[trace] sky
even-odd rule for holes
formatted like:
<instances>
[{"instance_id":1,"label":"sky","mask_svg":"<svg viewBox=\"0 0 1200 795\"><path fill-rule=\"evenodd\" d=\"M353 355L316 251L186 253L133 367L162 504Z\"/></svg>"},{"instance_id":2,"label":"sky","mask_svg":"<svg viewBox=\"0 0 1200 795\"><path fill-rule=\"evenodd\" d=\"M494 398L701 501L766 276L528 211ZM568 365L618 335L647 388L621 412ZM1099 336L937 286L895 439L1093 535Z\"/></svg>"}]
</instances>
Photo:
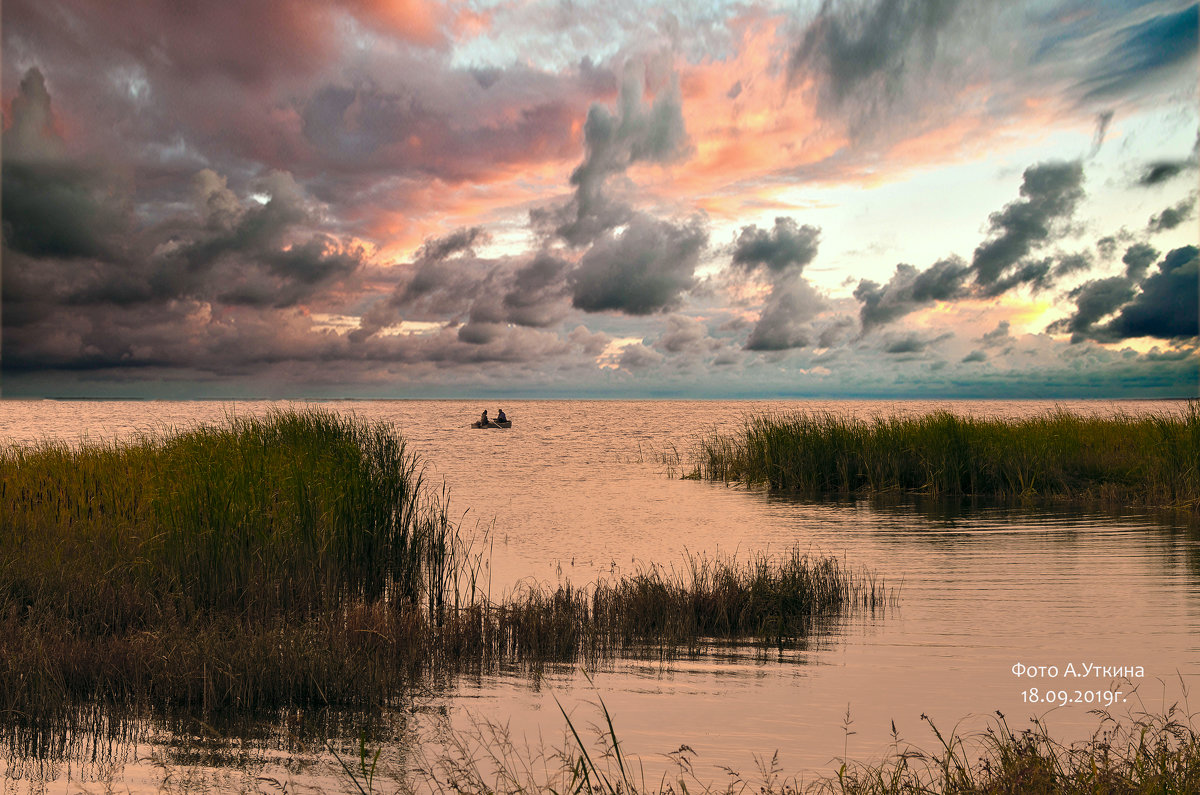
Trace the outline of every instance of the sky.
<instances>
[{"instance_id":1,"label":"sky","mask_svg":"<svg viewBox=\"0 0 1200 795\"><path fill-rule=\"evenodd\" d=\"M251 0L181 3L164 0L5 0L0 17L3 116L0 388L4 396L235 397L1154 398L1200 395L1198 5L1178 0L870 0L810 2L591 0Z\"/></svg>"}]
</instances>

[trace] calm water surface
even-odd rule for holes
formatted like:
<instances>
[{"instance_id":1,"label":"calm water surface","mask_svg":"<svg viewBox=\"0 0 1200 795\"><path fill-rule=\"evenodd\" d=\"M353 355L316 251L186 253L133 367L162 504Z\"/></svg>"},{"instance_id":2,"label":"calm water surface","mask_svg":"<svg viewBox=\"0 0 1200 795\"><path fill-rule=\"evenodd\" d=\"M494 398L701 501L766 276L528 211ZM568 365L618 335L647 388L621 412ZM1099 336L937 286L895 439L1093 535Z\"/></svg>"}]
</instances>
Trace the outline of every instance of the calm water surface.
<instances>
[{"instance_id":1,"label":"calm water surface","mask_svg":"<svg viewBox=\"0 0 1200 795\"><path fill-rule=\"evenodd\" d=\"M775 752L788 772L828 773L839 756L872 760L888 750L893 720L902 739L929 748L935 739L920 715L928 714L941 728L979 729L999 709L1014 727L1039 714L1063 740L1090 735L1098 722L1087 704L1051 708L1026 702L1025 688L1137 692L1113 711L1157 710L1181 698L1200 678L1200 539L1195 528L1179 527L1147 516L798 501L717 485L671 478L670 460L707 431L739 428L745 415L766 410L812 409L865 416L946 409L965 414L1016 417L1060 407L1087 414L1163 412L1181 407L1171 402L583 402L378 401L324 403L329 408L394 423L428 465L427 479L450 490L452 508L489 548L488 582L495 597L525 582L588 582L650 564L679 565L687 554L783 553L794 547L844 557L850 566L872 570L900 592L898 605L873 615L851 615L809 648L765 661L735 648L669 664L621 661L586 678L574 670L553 669L538 680L500 675L461 681L442 705L453 723L465 727L484 720L506 722L516 737L558 745L564 725L555 698L584 725L599 719L593 702L604 699L627 751L636 752L655 781L667 764L663 755L685 743L695 750L701 778L722 779L721 765L753 774L755 757ZM122 438L267 410L278 403L0 401L0 442ZM1146 677L1127 683L1104 675L1055 680L1018 679L1011 671L1015 665L1142 666ZM469 429L480 410L502 408L514 422L509 430ZM121 789L137 789L157 779L143 767L126 768Z\"/></svg>"}]
</instances>

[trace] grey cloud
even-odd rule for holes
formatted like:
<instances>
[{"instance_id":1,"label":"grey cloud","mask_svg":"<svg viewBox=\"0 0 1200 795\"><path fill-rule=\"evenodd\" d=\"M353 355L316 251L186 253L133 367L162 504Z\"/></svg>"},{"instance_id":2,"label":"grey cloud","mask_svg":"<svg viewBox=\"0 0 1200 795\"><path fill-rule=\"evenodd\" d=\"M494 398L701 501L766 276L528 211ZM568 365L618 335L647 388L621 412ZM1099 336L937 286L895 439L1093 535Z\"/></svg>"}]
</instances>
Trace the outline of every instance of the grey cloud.
<instances>
[{"instance_id":1,"label":"grey cloud","mask_svg":"<svg viewBox=\"0 0 1200 795\"><path fill-rule=\"evenodd\" d=\"M1007 269L1014 265L1034 248L1051 241L1060 222L1068 220L1084 195L1082 163L1076 161L1064 163L1043 163L1026 169L1020 190L1021 198L989 216L989 227L993 237L976 248L971 266L977 283L986 288L999 280Z\"/></svg>"},{"instance_id":2,"label":"grey cloud","mask_svg":"<svg viewBox=\"0 0 1200 795\"><path fill-rule=\"evenodd\" d=\"M410 265L410 274L390 295L374 304L361 316L359 328L349 334L352 341L359 342L369 338L381 329L397 322L407 313L417 320L439 320L468 311L481 292L481 286L492 267L490 263L481 263L474 256L474 244L485 236L481 227L461 228L445 236L426 240Z\"/></svg>"},{"instance_id":3,"label":"grey cloud","mask_svg":"<svg viewBox=\"0 0 1200 795\"><path fill-rule=\"evenodd\" d=\"M975 350L964 356L961 362L964 363L974 363L986 361L988 357L986 353L980 350Z\"/></svg>"},{"instance_id":4,"label":"grey cloud","mask_svg":"<svg viewBox=\"0 0 1200 795\"><path fill-rule=\"evenodd\" d=\"M1150 265L1158 259L1159 252L1146 242L1139 242L1128 247L1121 261L1126 265L1125 276L1134 282L1142 280Z\"/></svg>"},{"instance_id":5,"label":"grey cloud","mask_svg":"<svg viewBox=\"0 0 1200 795\"><path fill-rule=\"evenodd\" d=\"M667 318L668 329L654 343L655 347L674 353L702 348L705 341L712 341L708 334L708 329L700 320L679 315L672 315Z\"/></svg>"},{"instance_id":6,"label":"grey cloud","mask_svg":"<svg viewBox=\"0 0 1200 795\"><path fill-rule=\"evenodd\" d=\"M788 67L789 78L794 83L815 72L826 77L824 97L831 103L841 103L849 96L870 91L874 97L888 98L895 91L904 71L922 63L928 66L936 55L942 30L952 21L960 6L958 0L884 0L863 4L837 4L826 0L790 56Z\"/></svg>"},{"instance_id":7,"label":"grey cloud","mask_svg":"<svg viewBox=\"0 0 1200 795\"><path fill-rule=\"evenodd\" d=\"M1072 333L1072 341L1077 342L1082 341L1090 332L1094 324L1133 298L1134 290L1131 282L1123 276L1090 281L1071 291L1068 295L1075 303L1077 308L1073 315L1050 326L1049 331L1068 331Z\"/></svg>"},{"instance_id":8,"label":"grey cloud","mask_svg":"<svg viewBox=\"0 0 1200 795\"><path fill-rule=\"evenodd\" d=\"M1092 257L1087 251L1070 254L1060 255L1050 274L1052 278L1056 279L1090 270L1094 264Z\"/></svg>"},{"instance_id":9,"label":"grey cloud","mask_svg":"<svg viewBox=\"0 0 1200 795\"><path fill-rule=\"evenodd\" d=\"M595 104L589 110L584 127L585 158L571 175L570 182L575 188L575 195L570 204L555 211L536 213L532 216L536 227L557 222L556 234L573 245L585 245L607 230L626 222L632 213L625 204L610 197L604 188L610 177L622 173L632 164L640 161L667 162L680 156L687 148L687 138L682 115L682 101L677 78L657 94L649 108L644 103L644 73L637 63L629 63L622 81L615 114L603 105Z\"/></svg>"},{"instance_id":10,"label":"grey cloud","mask_svg":"<svg viewBox=\"0 0 1200 795\"><path fill-rule=\"evenodd\" d=\"M848 339L854 327L854 322L850 317L840 316L820 329L817 341L817 348L832 348Z\"/></svg>"},{"instance_id":11,"label":"grey cloud","mask_svg":"<svg viewBox=\"0 0 1200 795\"><path fill-rule=\"evenodd\" d=\"M568 277L574 307L590 312L614 310L633 315L643 315L666 310L678 304L682 295L694 285L696 264L707 240L707 232L698 217L679 225L638 214L622 231L609 231L592 245Z\"/></svg>"},{"instance_id":12,"label":"grey cloud","mask_svg":"<svg viewBox=\"0 0 1200 795\"><path fill-rule=\"evenodd\" d=\"M635 343L625 347L622 351L619 361L619 366L624 369L631 370L645 369L659 364L664 361L664 356L641 343Z\"/></svg>"},{"instance_id":13,"label":"grey cloud","mask_svg":"<svg viewBox=\"0 0 1200 795\"><path fill-rule=\"evenodd\" d=\"M1186 246L1170 251L1159 264L1158 269L1141 284L1141 290L1134 300L1122 308L1116 318L1106 326L1105 331L1118 339L1144 336L1165 339L1177 339L1195 337L1200 333L1200 299L1200 251L1194 246Z\"/></svg>"},{"instance_id":14,"label":"grey cloud","mask_svg":"<svg viewBox=\"0 0 1200 795\"><path fill-rule=\"evenodd\" d=\"M900 335L890 335L885 341L883 352L894 355L917 353L924 351L929 346L929 341L922 339L916 332Z\"/></svg>"},{"instance_id":15,"label":"grey cloud","mask_svg":"<svg viewBox=\"0 0 1200 795\"><path fill-rule=\"evenodd\" d=\"M777 277L760 317L751 332L745 346L747 350L764 351L777 351L806 347L812 343L813 331L810 323L826 305L826 301L807 280L798 274Z\"/></svg>"},{"instance_id":16,"label":"grey cloud","mask_svg":"<svg viewBox=\"0 0 1200 795\"><path fill-rule=\"evenodd\" d=\"M590 356L599 356L612 340L611 336L602 332L592 332L582 325L578 325L568 335L568 341L582 349L584 353Z\"/></svg>"},{"instance_id":17,"label":"grey cloud","mask_svg":"<svg viewBox=\"0 0 1200 795\"><path fill-rule=\"evenodd\" d=\"M1147 227L1150 232L1154 233L1171 230L1193 217L1197 199L1195 192L1193 194L1174 205L1151 217Z\"/></svg>"},{"instance_id":18,"label":"grey cloud","mask_svg":"<svg viewBox=\"0 0 1200 795\"><path fill-rule=\"evenodd\" d=\"M1051 257L1040 260L1027 261L1020 264L998 280L982 286L980 293L986 297L996 297L1016 287L1028 284L1036 291L1047 289L1051 286L1050 278L1054 267L1054 261Z\"/></svg>"},{"instance_id":19,"label":"grey cloud","mask_svg":"<svg viewBox=\"0 0 1200 795\"><path fill-rule=\"evenodd\" d=\"M1093 73L1079 86L1085 91L1083 99L1089 101L1122 95L1156 80L1172 70L1194 65L1197 49L1198 7L1194 4L1180 11L1161 14L1150 19L1127 27L1120 31L1113 46L1094 62Z\"/></svg>"},{"instance_id":20,"label":"grey cloud","mask_svg":"<svg viewBox=\"0 0 1200 795\"><path fill-rule=\"evenodd\" d=\"M20 83L19 92L13 99L11 105L11 124L3 133L3 154L6 161L31 161L58 160L63 157L65 148L56 128L55 116L51 106L51 98L41 71L35 67L26 71Z\"/></svg>"},{"instance_id":21,"label":"grey cloud","mask_svg":"<svg viewBox=\"0 0 1200 795\"><path fill-rule=\"evenodd\" d=\"M762 230L755 226L743 227L735 243L732 262L747 269L751 269L764 265L771 271L776 272L794 268L800 270L812 261L817 253L820 229L809 225L800 226L793 218L777 217L772 230Z\"/></svg>"},{"instance_id":22,"label":"grey cloud","mask_svg":"<svg viewBox=\"0 0 1200 795\"><path fill-rule=\"evenodd\" d=\"M1193 170L1197 168L1197 162L1193 157L1182 160L1157 161L1147 164L1142 174L1137 181L1138 185L1147 187L1157 185L1168 181L1187 170Z\"/></svg>"},{"instance_id":23,"label":"grey cloud","mask_svg":"<svg viewBox=\"0 0 1200 795\"><path fill-rule=\"evenodd\" d=\"M864 304L860 311L860 319L864 330L895 320L922 307L940 300L949 300L962 295L969 269L962 260L956 257L950 257L936 263L925 271L919 271L912 265L898 264L894 274L887 284L882 286L870 280L861 280L853 295Z\"/></svg>"},{"instance_id":24,"label":"grey cloud","mask_svg":"<svg viewBox=\"0 0 1200 795\"><path fill-rule=\"evenodd\" d=\"M515 273L511 288L504 294L503 301L507 320L520 325L536 327L547 327L561 320L566 314L565 296L569 293L564 276L571 264L566 261L542 251L529 263Z\"/></svg>"},{"instance_id":25,"label":"grey cloud","mask_svg":"<svg viewBox=\"0 0 1200 795\"><path fill-rule=\"evenodd\" d=\"M1008 343L1012 340L1010 320L1002 320L998 324L996 329L986 333L980 338L980 342L986 347L997 347Z\"/></svg>"}]
</instances>

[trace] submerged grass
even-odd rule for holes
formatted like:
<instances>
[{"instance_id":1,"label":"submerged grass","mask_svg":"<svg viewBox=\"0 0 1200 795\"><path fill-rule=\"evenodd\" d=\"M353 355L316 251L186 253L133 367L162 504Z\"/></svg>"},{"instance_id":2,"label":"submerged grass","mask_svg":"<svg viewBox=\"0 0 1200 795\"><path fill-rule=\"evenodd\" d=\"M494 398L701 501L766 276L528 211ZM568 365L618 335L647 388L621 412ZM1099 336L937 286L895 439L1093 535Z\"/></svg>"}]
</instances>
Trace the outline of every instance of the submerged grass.
<instances>
[{"instance_id":1,"label":"submerged grass","mask_svg":"<svg viewBox=\"0 0 1200 795\"><path fill-rule=\"evenodd\" d=\"M1192 400L1181 413L1146 416L1086 417L1064 411L1013 420L959 416L945 411L914 417L877 417L867 420L826 413L795 413L752 417L740 433L711 435L699 443L691 478L761 485L775 491L809 494L860 494L909 493L940 497L974 496L1031 501L1132 505L1200 512L1200 403Z\"/></svg>"},{"instance_id":2,"label":"submerged grass","mask_svg":"<svg viewBox=\"0 0 1200 795\"><path fill-rule=\"evenodd\" d=\"M391 427L315 410L280 412L123 444L10 448L0 453L0 711L16 718L49 714L71 702L94 699L182 708L274 709L289 705L382 704L420 676L502 665L599 660L632 650L668 654L697 649L707 638L720 637L784 644L808 635L818 621L857 606L879 607L887 597L879 583L851 575L838 561L793 553L782 558L690 558L680 572L653 567L629 577L588 586L527 587L493 603L475 585L481 562L448 514L447 495L424 485L421 466Z\"/></svg>"}]
</instances>

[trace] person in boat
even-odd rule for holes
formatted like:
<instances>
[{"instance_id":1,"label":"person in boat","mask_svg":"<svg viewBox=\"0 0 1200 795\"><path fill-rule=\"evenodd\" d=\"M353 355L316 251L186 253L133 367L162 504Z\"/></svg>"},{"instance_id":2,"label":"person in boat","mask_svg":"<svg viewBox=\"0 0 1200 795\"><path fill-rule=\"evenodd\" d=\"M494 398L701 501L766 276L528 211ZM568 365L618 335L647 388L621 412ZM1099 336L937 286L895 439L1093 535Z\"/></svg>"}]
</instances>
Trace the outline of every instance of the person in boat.
<instances>
[{"instance_id":1,"label":"person in boat","mask_svg":"<svg viewBox=\"0 0 1200 795\"><path fill-rule=\"evenodd\" d=\"M483 410L480 422L481 427L485 427L489 424L489 420L487 410Z\"/></svg>"},{"instance_id":2,"label":"person in boat","mask_svg":"<svg viewBox=\"0 0 1200 795\"><path fill-rule=\"evenodd\" d=\"M497 416L496 421L498 423L502 423L508 421L504 411L500 409Z\"/></svg>"}]
</instances>

